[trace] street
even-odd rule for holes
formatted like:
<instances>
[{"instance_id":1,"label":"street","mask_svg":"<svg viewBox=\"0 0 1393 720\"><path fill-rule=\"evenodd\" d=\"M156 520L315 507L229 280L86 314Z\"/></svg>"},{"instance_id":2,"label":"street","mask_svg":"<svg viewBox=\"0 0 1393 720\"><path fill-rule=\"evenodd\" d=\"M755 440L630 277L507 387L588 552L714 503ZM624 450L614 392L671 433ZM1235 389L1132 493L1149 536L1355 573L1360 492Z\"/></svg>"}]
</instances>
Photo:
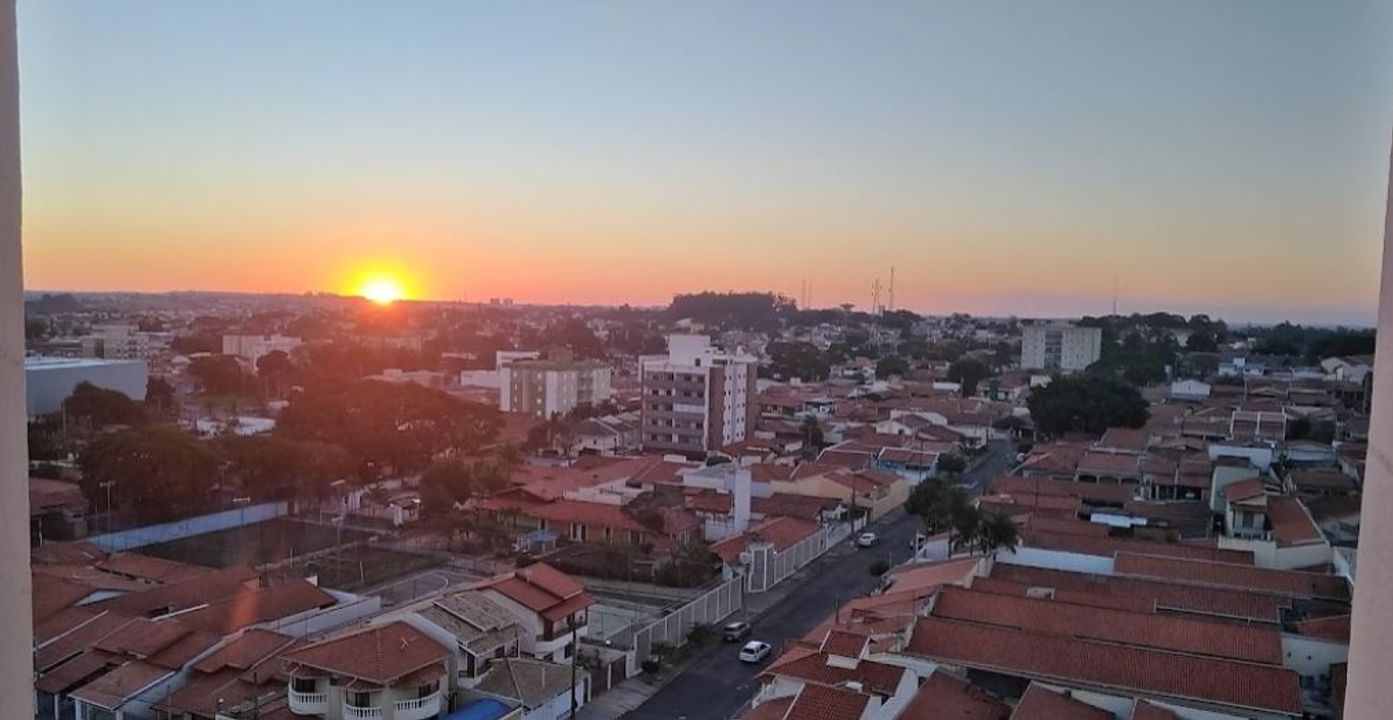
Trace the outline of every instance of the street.
<instances>
[{"instance_id":1,"label":"street","mask_svg":"<svg viewBox=\"0 0 1393 720\"><path fill-rule=\"evenodd\" d=\"M844 601L867 594L879 581L868 572L873 561L886 558L894 564L908 559L915 534L922 526L920 520L898 509L868 528L881 536L879 546L861 550L846 542L833 549L799 573L808 578L783 600L755 620L752 638L773 644L776 654L785 642L802 636L831 615ZM725 720L741 709L757 689L756 677L764 665L746 665L737 659L739 644L726 644L694 660L679 676L634 710L622 716L630 720ZM989 455L964 475L962 485L973 498L980 494L990 479L1006 472L1014 458L1010 441L992 442Z\"/></svg>"}]
</instances>

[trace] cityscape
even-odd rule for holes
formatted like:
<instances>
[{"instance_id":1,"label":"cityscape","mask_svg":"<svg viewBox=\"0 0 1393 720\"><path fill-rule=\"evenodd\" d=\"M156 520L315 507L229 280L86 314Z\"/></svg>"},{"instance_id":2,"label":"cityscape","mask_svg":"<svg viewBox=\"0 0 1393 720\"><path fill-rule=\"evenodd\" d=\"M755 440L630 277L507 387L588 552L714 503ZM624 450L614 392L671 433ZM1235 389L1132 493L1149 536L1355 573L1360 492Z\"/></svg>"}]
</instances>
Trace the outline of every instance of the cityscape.
<instances>
[{"instance_id":1,"label":"cityscape","mask_svg":"<svg viewBox=\"0 0 1393 720\"><path fill-rule=\"evenodd\" d=\"M1393 331L1392 4L1372 0L925 2L559 3L321 0L227 2L0 0L0 408L0 536L0 695L34 720L1388 720L1393 696L1380 682L1393 656L1393 370L1375 355Z\"/></svg>"}]
</instances>

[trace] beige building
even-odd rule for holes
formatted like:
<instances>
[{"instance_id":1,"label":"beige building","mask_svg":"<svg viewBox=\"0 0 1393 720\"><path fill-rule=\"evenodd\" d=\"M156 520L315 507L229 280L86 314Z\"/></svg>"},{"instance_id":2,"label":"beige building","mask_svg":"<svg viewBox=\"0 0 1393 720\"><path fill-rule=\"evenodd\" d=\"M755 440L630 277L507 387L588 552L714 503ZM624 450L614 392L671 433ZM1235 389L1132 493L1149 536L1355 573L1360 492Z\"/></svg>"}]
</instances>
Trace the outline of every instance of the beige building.
<instances>
[{"instance_id":1,"label":"beige building","mask_svg":"<svg viewBox=\"0 0 1393 720\"><path fill-rule=\"evenodd\" d=\"M1067 372L1082 371L1100 358L1102 330L1096 327L1082 327L1065 324L1039 324L1026 326L1023 330L1021 364L1023 368L1035 370L1057 370Z\"/></svg>"},{"instance_id":2,"label":"beige building","mask_svg":"<svg viewBox=\"0 0 1393 720\"><path fill-rule=\"evenodd\" d=\"M753 429L758 416L756 358L741 352L726 353L711 345L709 337L697 335L674 335L669 337L669 355L644 360L641 365L642 374L640 440L645 451L672 452L696 455L743 441Z\"/></svg>"},{"instance_id":3,"label":"beige building","mask_svg":"<svg viewBox=\"0 0 1393 720\"><path fill-rule=\"evenodd\" d=\"M604 362L575 360L569 352L558 352L545 359L512 359L504 362L501 356L498 367L500 390L500 409L507 412L516 412L543 418L563 416L579 407L597 405L610 399L612 370Z\"/></svg>"}]
</instances>

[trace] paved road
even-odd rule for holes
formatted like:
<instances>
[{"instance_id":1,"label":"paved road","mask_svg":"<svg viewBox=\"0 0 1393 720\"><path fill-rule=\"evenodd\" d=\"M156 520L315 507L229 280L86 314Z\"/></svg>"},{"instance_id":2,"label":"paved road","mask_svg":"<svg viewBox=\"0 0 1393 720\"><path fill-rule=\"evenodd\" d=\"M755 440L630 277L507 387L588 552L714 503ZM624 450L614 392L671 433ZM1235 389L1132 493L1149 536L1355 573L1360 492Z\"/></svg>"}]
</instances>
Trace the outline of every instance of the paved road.
<instances>
[{"instance_id":1,"label":"paved road","mask_svg":"<svg viewBox=\"0 0 1393 720\"><path fill-rule=\"evenodd\" d=\"M878 582L869 572L869 565L879 558L901 563L910 557L910 545L921 524L919 520L896 510L871 528L880 534L881 542L877 548L861 550L845 545L831 550L802 573L809 579L754 621L754 638L771 643L777 649L787 640L802 636L831 615L842 602L867 594ZM695 660L683 673L637 708L623 716L627 720L726 720L743 707L757 687L755 678L760 668L738 662L738 647L732 644L713 650ZM993 443L990 457L964 475L964 485L974 497L980 493L990 479L1005 472L1012 459L1008 442Z\"/></svg>"}]
</instances>

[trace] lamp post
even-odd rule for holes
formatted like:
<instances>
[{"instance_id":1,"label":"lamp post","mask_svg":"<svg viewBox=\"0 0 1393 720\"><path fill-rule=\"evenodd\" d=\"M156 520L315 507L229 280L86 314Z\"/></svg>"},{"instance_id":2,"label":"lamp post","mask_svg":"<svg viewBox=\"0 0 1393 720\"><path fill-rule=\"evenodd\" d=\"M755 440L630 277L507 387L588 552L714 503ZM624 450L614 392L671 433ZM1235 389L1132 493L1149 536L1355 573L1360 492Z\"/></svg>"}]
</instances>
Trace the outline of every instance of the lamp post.
<instances>
[{"instance_id":1,"label":"lamp post","mask_svg":"<svg viewBox=\"0 0 1393 720\"><path fill-rule=\"evenodd\" d=\"M106 505L105 520L107 534L112 532L111 514L112 508L112 490L116 483L115 481L100 482L99 487L106 490Z\"/></svg>"}]
</instances>

